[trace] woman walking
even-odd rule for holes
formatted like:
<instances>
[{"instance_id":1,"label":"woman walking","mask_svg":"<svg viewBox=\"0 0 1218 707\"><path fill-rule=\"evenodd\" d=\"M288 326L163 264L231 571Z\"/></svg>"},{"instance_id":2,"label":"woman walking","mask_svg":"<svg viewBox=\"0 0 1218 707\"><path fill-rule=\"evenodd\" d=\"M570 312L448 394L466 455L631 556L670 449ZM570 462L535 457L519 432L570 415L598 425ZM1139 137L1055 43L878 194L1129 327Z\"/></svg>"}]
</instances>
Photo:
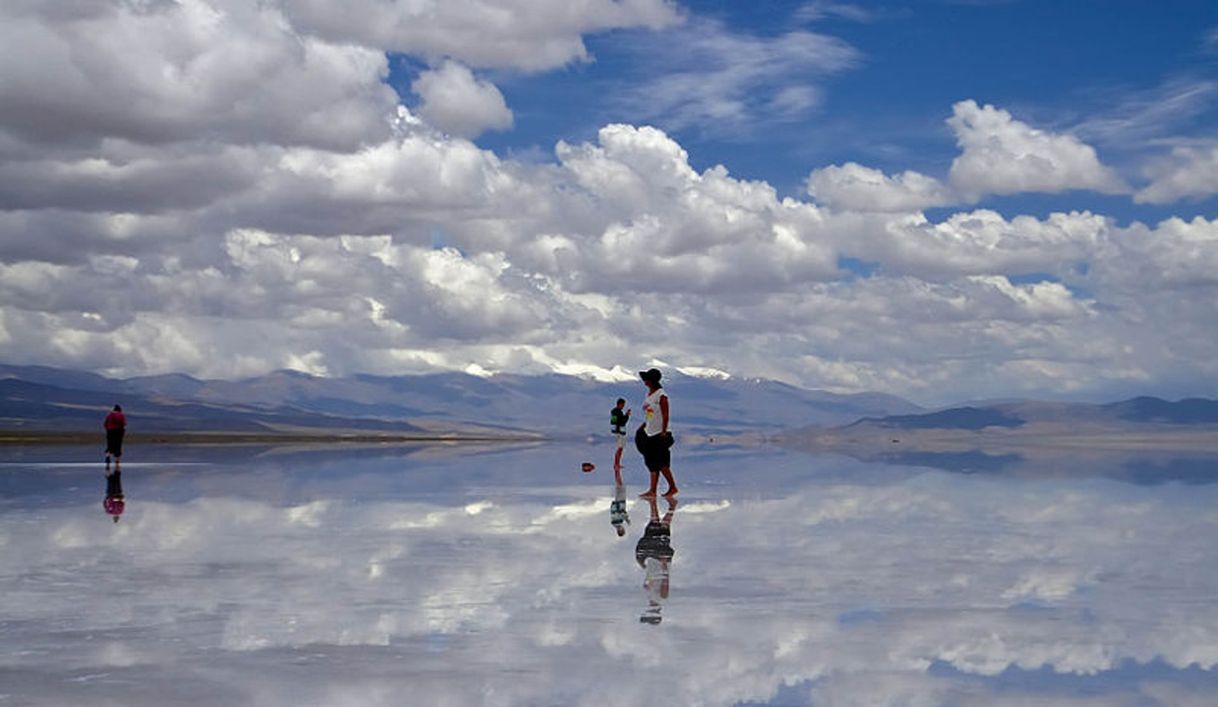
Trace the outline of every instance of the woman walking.
<instances>
[{"instance_id":1,"label":"woman walking","mask_svg":"<svg viewBox=\"0 0 1218 707\"><path fill-rule=\"evenodd\" d=\"M636 446L644 458L645 463L651 475L650 488L639 496L645 498L652 498L656 496L659 475L662 473L669 487L663 496L670 497L679 493L671 469L671 456L670 449L674 442L670 426L670 406L669 397L660 384L662 374L658 369L652 368L639 373L640 377L647 386L649 391L643 405L645 420L636 433Z\"/></svg>"}]
</instances>

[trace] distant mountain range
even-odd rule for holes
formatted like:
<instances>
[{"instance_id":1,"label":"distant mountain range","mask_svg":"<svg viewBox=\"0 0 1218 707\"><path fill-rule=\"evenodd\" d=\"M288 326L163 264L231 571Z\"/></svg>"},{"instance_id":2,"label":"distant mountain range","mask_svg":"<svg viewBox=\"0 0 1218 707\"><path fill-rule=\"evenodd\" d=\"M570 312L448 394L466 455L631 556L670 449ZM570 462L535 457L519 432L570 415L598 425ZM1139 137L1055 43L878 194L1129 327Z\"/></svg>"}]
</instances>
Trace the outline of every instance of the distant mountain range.
<instances>
[{"instance_id":1,"label":"distant mountain range","mask_svg":"<svg viewBox=\"0 0 1218 707\"><path fill-rule=\"evenodd\" d=\"M772 440L796 448L844 453L861 459L935 466L963 466L981 470L1010 464L1029 457L1028 450L1054 450L1057 455L1086 456L1101 450L1145 455L1167 453L1218 454L1218 400L1195 398L1171 401L1152 397L1141 397L1105 404L1061 403L1028 401L964 406L918 413L867 417L842 426L813 425L792 429L775 436Z\"/></svg>"},{"instance_id":2,"label":"distant mountain range","mask_svg":"<svg viewBox=\"0 0 1218 707\"><path fill-rule=\"evenodd\" d=\"M457 373L398 376L361 375L327 379L287 370L241 380L200 380L182 374L116 379L85 372L44 367L0 365L0 432L96 433L105 411L118 402L127 411L133 431L170 433L262 435L320 434L421 436L582 438L608 432L608 412L618 396L638 413L643 390L641 383L608 383L555 374L536 376L502 374L486 377ZM692 376L672 371L664 379L674 403L674 426L679 434L708 438L770 440L801 448L837 451L865 458L895 455L965 455L959 459L1004 459L1028 446L1084 447L1089 444L1134 447L1170 445L1218 449L1218 401L1201 398L1170 401L1145 396L1107 404L1022 401L973 404L928 411L898 397L876 393L848 395L800 388L771 380Z\"/></svg>"},{"instance_id":3,"label":"distant mountain range","mask_svg":"<svg viewBox=\"0 0 1218 707\"><path fill-rule=\"evenodd\" d=\"M964 406L917 414L862 418L854 423L852 427L868 426L889 429L949 429L980 430L990 427L1014 428L1037 422L1048 422L1078 424L1082 423L1196 425L1218 424L1218 400L1191 398L1173 402L1153 397L1145 396L1107 404L1058 403L1026 401L996 404L982 407Z\"/></svg>"},{"instance_id":4,"label":"distant mountain range","mask_svg":"<svg viewBox=\"0 0 1218 707\"><path fill-rule=\"evenodd\" d=\"M0 365L0 429L57 432L95 432L109 406L122 403L134 430L165 432L287 433L314 430L413 435L436 434L568 437L602 434L608 431L608 413L617 397L624 397L638 415L643 391L642 384L605 383L564 375L531 376L503 374L485 377L456 373L403 376L358 375L345 378L322 378L288 370L236 381L196 379L182 374L116 379L90 373L45 367ZM674 426L679 432L710 436L746 434L767 435L793 426L846 424L867 416L910 415L922 409L902 398L880 394L847 395L804 389L770 380L702 377L671 373L664 380L674 402Z\"/></svg>"}]
</instances>

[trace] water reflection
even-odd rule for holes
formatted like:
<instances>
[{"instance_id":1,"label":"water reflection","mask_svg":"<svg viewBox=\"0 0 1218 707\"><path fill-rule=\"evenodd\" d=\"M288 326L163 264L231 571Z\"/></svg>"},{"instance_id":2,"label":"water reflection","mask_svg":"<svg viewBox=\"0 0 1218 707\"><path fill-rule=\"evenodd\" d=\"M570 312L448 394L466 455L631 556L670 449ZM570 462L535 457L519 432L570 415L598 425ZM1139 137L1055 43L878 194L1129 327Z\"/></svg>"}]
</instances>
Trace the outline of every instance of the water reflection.
<instances>
[{"instance_id":1,"label":"water reflection","mask_svg":"<svg viewBox=\"0 0 1218 707\"><path fill-rule=\"evenodd\" d=\"M619 470L616 476L613 494L609 509L610 522L618 537L624 537L627 531L626 527L630 522L626 499L626 488L621 478Z\"/></svg>"},{"instance_id":2,"label":"water reflection","mask_svg":"<svg viewBox=\"0 0 1218 707\"><path fill-rule=\"evenodd\" d=\"M122 473L119 469L107 472L105 476L106 484L105 497L103 503L103 507L106 513L112 517L114 523L118 523L125 509L125 497L121 481Z\"/></svg>"},{"instance_id":3,"label":"water reflection","mask_svg":"<svg viewBox=\"0 0 1218 707\"><path fill-rule=\"evenodd\" d=\"M992 473L1008 471L1025 460L1017 453L993 454L978 450L954 452L933 452L923 451L907 452L903 451L877 455L876 460L893 465L924 466L960 473Z\"/></svg>"},{"instance_id":4,"label":"water reflection","mask_svg":"<svg viewBox=\"0 0 1218 707\"><path fill-rule=\"evenodd\" d=\"M645 573L643 585L649 604L638 620L642 623L656 625L661 623L663 602L668 599L670 588L670 565L675 553L671 545L671 526L677 503L675 497L666 497L668 509L663 518L659 514L657 500L653 497L647 497L645 501L649 504L650 512L649 521L636 545L635 552L635 560Z\"/></svg>"},{"instance_id":5,"label":"water reflection","mask_svg":"<svg viewBox=\"0 0 1218 707\"><path fill-rule=\"evenodd\" d=\"M999 474L1035 478L1058 476L1097 476L1140 485L1155 485L1177 482L1197 485L1218 483L1218 456L1202 453L1180 454L1162 450L1120 453L1109 450L1088 448L1076 450L1025 450L1021 452L989 452L978 449L948 452L911 451L887 452L866 456L861 460L899 466L927 467L960 474Z\"/></svg>"},{"instance_id":6,"label":"water reflection","mask_svg":"<svg viewBox=\"0 0 1218 707\"><path fill-rule=\"evenodd\" d=\"M571 470L586 450L553 446L478 458L421 454L350 457L317 453L215 458L197 466L172 466L174 454L139 470L137 507L111 532L97 533L96 455L76 467L7 459L0 469L0 704L332 704L336 705L457 704L534 705L655 702L714 705L1212 704L1218 692L1218 486L1171 481L1143 487L1108 474L956 474L784 452L687 449L680 507L632 505L633 522L619 538L613 508L647 472L627 469L608 491L606 477ZM1174 468L1142 471L1180 476Z\"/></svg>"}]
</instances>

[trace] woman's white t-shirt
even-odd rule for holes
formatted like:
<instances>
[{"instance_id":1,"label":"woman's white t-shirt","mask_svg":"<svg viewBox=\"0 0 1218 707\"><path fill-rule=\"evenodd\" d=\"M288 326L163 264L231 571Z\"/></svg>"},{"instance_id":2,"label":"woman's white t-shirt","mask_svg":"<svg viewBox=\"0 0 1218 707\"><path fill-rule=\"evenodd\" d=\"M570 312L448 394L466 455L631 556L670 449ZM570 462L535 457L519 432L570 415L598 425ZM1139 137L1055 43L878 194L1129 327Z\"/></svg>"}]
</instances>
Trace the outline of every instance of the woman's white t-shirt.
<instances>
[{"instance_id":1,"label":"woman's white t-shirt","mask_svg":"<svg viewBox=\"0 0 1218 707\"><path fill-rule=\"evenodd\" d=\"M643 404L643 409L645 416L645 431L648 436L654 436L660 434L663 430L663 416L660 405L660 398L668 397L665 389L661 388L647 394ZM669 430L672 431L671 418L671 409L670 407Z\"/></svg>"}]
</instances>

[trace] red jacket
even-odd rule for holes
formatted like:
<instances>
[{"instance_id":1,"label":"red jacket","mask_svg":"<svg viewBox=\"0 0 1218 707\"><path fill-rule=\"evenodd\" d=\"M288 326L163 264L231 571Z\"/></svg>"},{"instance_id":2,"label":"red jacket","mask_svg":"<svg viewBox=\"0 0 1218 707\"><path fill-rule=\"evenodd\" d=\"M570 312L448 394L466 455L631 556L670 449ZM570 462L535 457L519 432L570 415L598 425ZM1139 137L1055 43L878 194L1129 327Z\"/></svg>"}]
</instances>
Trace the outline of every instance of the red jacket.
<instances>
[{"instance_id":1,"label":"red jacket","mask_svg":"<svg viewBox=\"0 0 1218 707\"><path fill-rule=\"evenodd\" d=\"M112 411L106 417L104 421L104 428L107 430L112 430L125 429L126 423L125 417L122 412Z\"/></svg>"}]
</instances>

